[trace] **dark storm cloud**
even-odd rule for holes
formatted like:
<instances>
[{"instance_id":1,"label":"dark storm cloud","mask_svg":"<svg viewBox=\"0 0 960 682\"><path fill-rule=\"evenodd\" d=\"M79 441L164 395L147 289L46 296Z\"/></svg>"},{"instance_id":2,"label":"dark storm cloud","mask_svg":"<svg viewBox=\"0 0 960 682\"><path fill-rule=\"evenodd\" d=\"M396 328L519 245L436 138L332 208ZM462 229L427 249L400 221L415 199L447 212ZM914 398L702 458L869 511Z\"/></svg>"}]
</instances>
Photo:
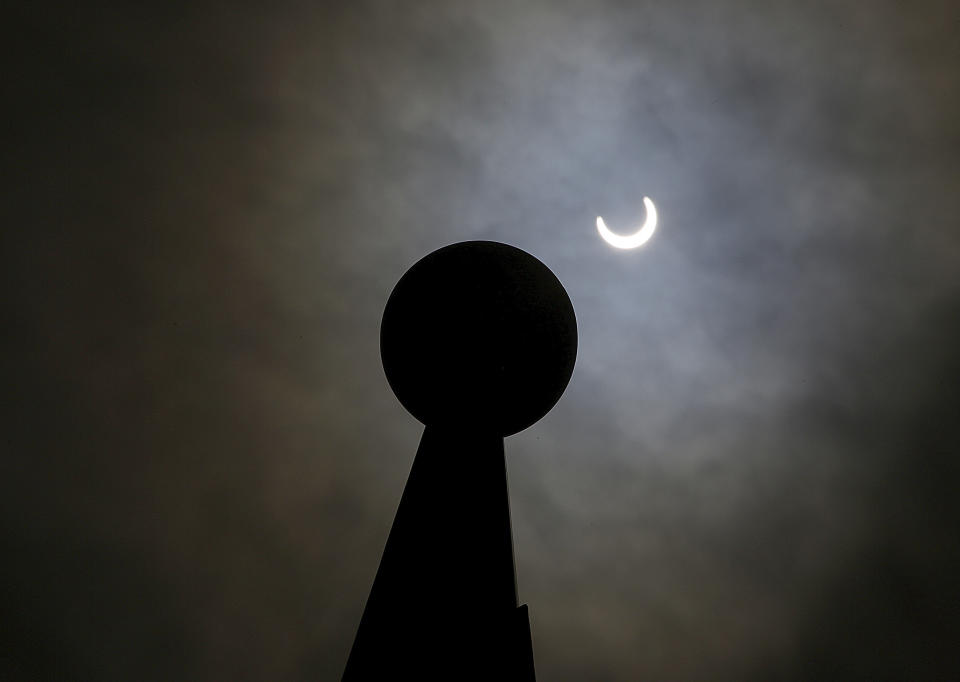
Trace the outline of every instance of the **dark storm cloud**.
<instances>
[{"instance_id":1,"label":"dark storm cloud","mask_svg":"<svg viewBox=\"0 0 960 682\"><path fill-rule=\"evenodd\" d=\"M521 599L530 604L537 669L542 680L937 679L957 672L949 650L957 629L957 512L958 244L960 114L952 8L946 3L730 3L377 3L99 10L30 20L22 33L33 60L10 77L21 96L8 156L15 170L5 229L7 440L2 472L5 670L15 679L336 679L342 669L421 430L392 397L378 364L378 321L390 288L412 262L434 248L463 239L498 239L527 249L562 279L578 311L581 355L567 395L541 423L506 442ZM653 242L637 253L613 253L592 232L598 212L617 230L638 221L643 193L657 201L662 224Z\"/></svg>"}]
</instances>

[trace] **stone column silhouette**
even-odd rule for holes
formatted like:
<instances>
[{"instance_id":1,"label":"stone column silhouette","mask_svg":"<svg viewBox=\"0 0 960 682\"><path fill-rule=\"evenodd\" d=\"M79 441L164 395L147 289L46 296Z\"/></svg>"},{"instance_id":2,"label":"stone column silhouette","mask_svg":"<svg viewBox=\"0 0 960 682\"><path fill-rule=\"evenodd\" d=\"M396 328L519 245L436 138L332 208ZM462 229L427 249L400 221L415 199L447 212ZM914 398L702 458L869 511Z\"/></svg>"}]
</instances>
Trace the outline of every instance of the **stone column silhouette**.
<instances>
[{"instance_id":1,"label":"stone column silhouette","mask_svg":"<svg viewBox=\"0 0 960 682\"><path fill-rule=\"evenodd\" d=\"M388 299L381 325L381 355L388 382L405 408L426 426L347 663L343 680L536 680L527 607L518 605L503 439L534 424L554 406L570 379L576 358L577 332L573 306L559 280L539 260L519 249L496 242L473 241L449 245L426 256L407 270Z\"/></svg>"}]
</instances>

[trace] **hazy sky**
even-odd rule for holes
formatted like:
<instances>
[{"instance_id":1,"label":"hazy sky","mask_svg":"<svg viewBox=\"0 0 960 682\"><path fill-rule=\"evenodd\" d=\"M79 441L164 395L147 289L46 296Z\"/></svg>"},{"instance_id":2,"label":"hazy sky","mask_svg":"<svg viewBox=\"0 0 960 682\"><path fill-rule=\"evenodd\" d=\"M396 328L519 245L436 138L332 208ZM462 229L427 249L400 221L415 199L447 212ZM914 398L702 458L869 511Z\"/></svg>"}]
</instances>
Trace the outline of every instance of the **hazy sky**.
<instances>
[{"instance_id":1,"label":"hazy sky","mask_svg":"<svg viewBox=\"0 0 960 682\"><path fill-rule=\"evenodd\" d=\"M342 671L422 429L394 398L380 369L379 320L393 284L413 262L436 248L465 239L499 240L526 249L562 280L576 308L580 332L577 367L563 399L543 421L506 441L520 599L530 606L538 680L597 681L941 680L960 678L960 501L960 12L955 2L678 0L658 2L283 2L49 10L13 23L19 36L5 77L13 95L3 157L9 169L3 206L5 444L0 462L0 676L14 680L337 680ZM634 252L614 251L597 237L595 216L622 231L641 220L643 194L657 202L661 224L651 243Z\"/></svg>"}]
</instances>

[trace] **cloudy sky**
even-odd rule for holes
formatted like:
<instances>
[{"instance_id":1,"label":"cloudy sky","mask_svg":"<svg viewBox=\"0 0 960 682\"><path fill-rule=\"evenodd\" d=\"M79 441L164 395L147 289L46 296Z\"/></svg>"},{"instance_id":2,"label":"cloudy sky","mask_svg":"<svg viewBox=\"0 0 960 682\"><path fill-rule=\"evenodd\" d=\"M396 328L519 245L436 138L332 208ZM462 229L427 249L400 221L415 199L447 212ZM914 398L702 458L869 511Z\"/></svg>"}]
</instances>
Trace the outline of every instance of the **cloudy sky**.
<instances>
[{"instance_id":1,"label":"cloudy sky","mask_svg":"<svg viewBox=\"0 0 960 682\"><path fill-rule=\"evenodd\" d=\"M0 461L2 677L14 680L338 680L422 431L393 397L379 364L378 323L392 286L412 263L435 248L466 239L500 240L533 253L561 278L576 308L580 334L577 367L563 399L540 423L506 441L520 599L530 606L538 679L603 681L932 680L958 677L955 641L960 628L960 350L960 13L953 1L660 1L281 2L102 7L25 16L6 80L15 95L3 157L9 166L0 249L4 287L4 453ZM642 219L642 195L657 202L661 224L652 242L636 252L615 252L595 234L596 214L623 232Z\"/></svg>"}]
</instances>

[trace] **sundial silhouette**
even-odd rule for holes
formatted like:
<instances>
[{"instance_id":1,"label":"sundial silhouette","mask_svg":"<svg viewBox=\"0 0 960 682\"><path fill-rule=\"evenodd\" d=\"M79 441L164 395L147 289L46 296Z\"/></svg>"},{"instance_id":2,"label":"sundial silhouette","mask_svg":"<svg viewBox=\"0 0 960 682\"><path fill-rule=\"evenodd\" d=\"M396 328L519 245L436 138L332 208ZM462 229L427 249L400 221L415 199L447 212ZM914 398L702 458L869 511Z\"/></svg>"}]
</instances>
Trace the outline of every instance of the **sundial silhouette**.
<instances>
[{"instance_id":1,"label":"sundial silhouette","mask_svg":"<svg viewBox=\"0 0 960 682\"><path fill-rule=\"evenodd\" d=\"M545 265L523 250L497 242L473 241L448 245L422 258L402 276L387 301L380 329L381 357L388 382L403 406L426 426L347 662L343 680L536 680L527 607L518 605L503 439L534 424L557 403L572 374L577 350L576 320L572 304L561 283Z\"/></svg>"}]
</instances>

